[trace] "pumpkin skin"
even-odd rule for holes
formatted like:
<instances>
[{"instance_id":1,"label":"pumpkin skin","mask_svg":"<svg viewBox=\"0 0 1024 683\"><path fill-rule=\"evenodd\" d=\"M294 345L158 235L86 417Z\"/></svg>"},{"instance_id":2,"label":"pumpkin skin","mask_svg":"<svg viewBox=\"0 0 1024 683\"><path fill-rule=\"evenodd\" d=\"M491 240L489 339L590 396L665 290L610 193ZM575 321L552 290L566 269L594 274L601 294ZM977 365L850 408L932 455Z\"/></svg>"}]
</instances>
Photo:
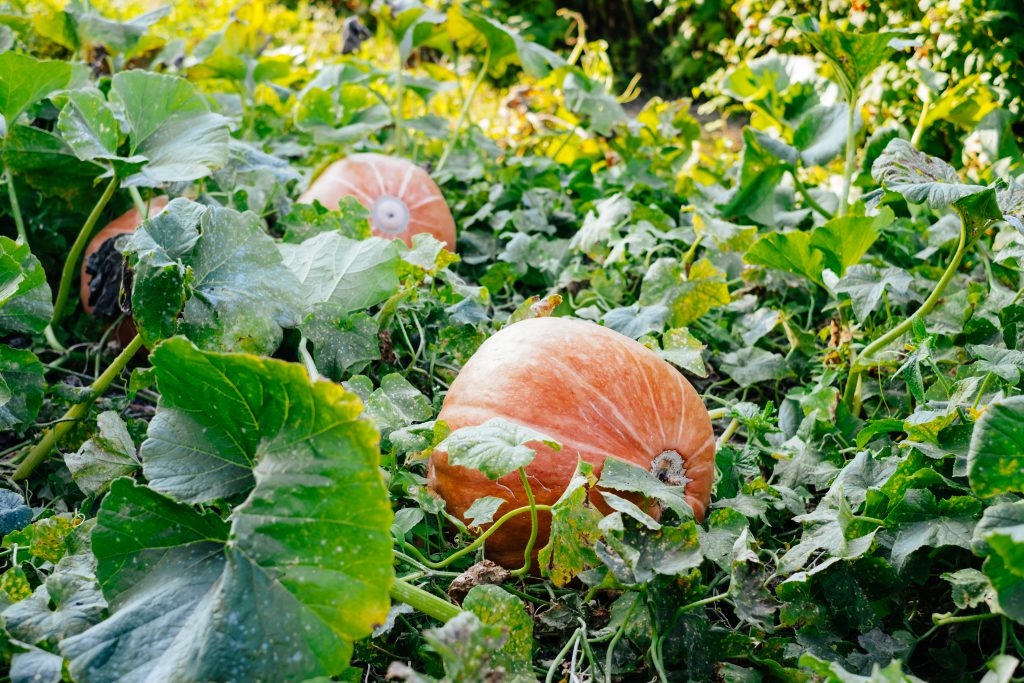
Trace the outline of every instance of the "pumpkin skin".
<instances>
[{"instance_id":1,"label":"pumpkin skin","mask_svg":"<svg viewBox=\"0 0 1024 683\"><path fill-rule=\"evenodd\" d=\"M371 153L353 155L333 163L319 175L298 201L311 204L316 200L331 210L336 210L342 197L352 196L369 210L372 234L383 238L400 239L410 246L415 234L428 233L444 244L448 250L454 251L456 239L454 219L441 191L424 169L404 159Z\"/></svg>"},{"instance_id":2,"label":"pumpkin skin","mask_svg":"<svg viewBox=\"0 0 1024 683\"><path fill-rule=\"evenodd\" d=\"M89 302L90 294L89 287L92 277L86 270L87 263L90 256L101 248L105 242L120 235L133 233L143 222L142 216L137 209L133 208L112 221L99 231L93 238L85 249L80 270L80 293L83 309L92 316L94 308ZM149 201L149 217L153 217L163 211L170 199L166 196L156 196ZM134 327L131 334L134 336Z\"/></svg>"},{"instance_id":3,"label":"pumpkin skin","mask_svg":"<svg viewBox=\"0 0 1024 683\"><path fill-rule=\"evenodd\" d=\"M479 425L496 416L537 430L563 444L558 452L537 441L529 444L537 456L525 470L537 504L555 504L574 474L578 457L593 465L598 476L606 457L615 457L651 471L654 460L668 450L681 455L686 475L685 496L698 519L702 519L709 500L714 474L714 433L706 408L689 382L674 368L649 349L619 333L589 322L562 318L541 317L510 324L485 342L463 367L446 396L439 417L453 429ZM429 485L446 501L449 511L465 521L465 512L479 497L494 496L506 500L495 517L529 504L518 471L492 481L478 471L448 464L448 454L435 450L429 464ZM486 557L509 568L520 567L531 526L529 515L517 515L486 540ZM541 511L537 549L544 546L550 530L550 513ZM606 515L610 510L596 489L590 493L591 502Z\"/></svg>"}]
</instances>

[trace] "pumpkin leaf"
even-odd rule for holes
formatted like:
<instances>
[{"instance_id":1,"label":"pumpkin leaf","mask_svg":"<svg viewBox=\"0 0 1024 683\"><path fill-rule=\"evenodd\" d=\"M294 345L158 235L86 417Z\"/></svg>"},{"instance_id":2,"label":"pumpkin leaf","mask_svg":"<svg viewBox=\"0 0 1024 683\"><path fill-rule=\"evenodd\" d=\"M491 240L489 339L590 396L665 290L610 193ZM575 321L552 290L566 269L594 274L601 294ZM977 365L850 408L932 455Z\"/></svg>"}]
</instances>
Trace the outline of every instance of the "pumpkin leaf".
<instances>
[{"instance_id":1,"label":"pumpkin leaf","mask_svg":"<svg viewBox=\"0 0 1024 683\"><path fill-rule=\"evenodd\" d=\"M313 356L318 370L326 376L338 382L346 372L359 372L367 363L380 359L380 347L378 338L379 326L375 319L363 313L348 313L345 305L332 302L324 302L313 306L310 314L299 327L300 331L313 345Z\"/></svg>"},{"instance_id":2,"label":"pumpkin leaf","mask_svg":"<svg viewBox=\"0 0 1024 683\"><path fill-rule=\"evenodd\" d=\"M93 549L98 561L97 576L112 610L109 619L61 643L75 679L87 682L119 678L143 665L150 675L182 675L199 680L303 679L337 674L347 666L354 640L367 636L387 616L392 569L390 528L393 515L379 470L375 431L358 417L359 403L339 386L324 382L310 383L301 366L244 355L203 353L183 339L164 342L151 354L165 402L160 411L174 416L184 437L231 463L232 470L246 470L246 499L224 519L210 510L202 512L128 479L117 479L103 502L93 534ZM185 471L177 482L163 479L179 498L211 500L211 493L187 484ZM195 479L219 486L219 474L193 466ZM157 444L151 429L150 449L178 448L177 443ZM167 460L166 465L185 465L188 459Z\"/></svg>"},{"instance_id":3,"label":"pumpkin leaf","mask_svg":"<svg viewBox=\"0 0 1024 683\"><path fill-rule=\"evenodd\" d=\"M382 436L386 438L394 431L433 418L434 411L426 397L399 373L390 373L381 379L380 387L367 396L365 400L365 414L373 420Z\"/></svg>"},{"instance_id":4,"label":"pumpkin leaf","mask_svg":"<svg viewBox=\"0 0 1024 683\"><path fill-rule=\"evenodd\" d=\"M262 222L255 214L214 207L204 207L182 198L171 201L163 212L143 224L123 247L134 273L131 300L135 323L148 346L178 333L184 334L205 348L230 351L239 350L268 353L276 349L282 337L282 328L296 326L299 321L299 283L283 262L274 242L263 230Z\"/></svg>"},{"instance_id":5,"label":"pumpkin leaf","mask_svg":"<svg viewBox=\"0 0 1024 683\"><path fill-rule=\"evenodd\" d=\"M400 258L396 242L374 237L357 241L342 236L336 232L325 232L308 239L300 244L278 244L284 263L292 272L300 284L299 293L307 310L320 303L330 302L346 313L364 309L383 301L399 289L398 271Z\"/></svg>"},{"instance_id":6,"label":"pumpkin leaf","mask_svg":"<svg viewBox=\"0 0 1024 683\"><path fill-rule=\"evenodd\" d=\"M905 303L912 299L911 286L913 279L907 271L897 267L888 267L881 269L869 264L857 264L849 267L843 277L832 287L835 292L849 294L854 312L859 320L865 321L869 315L877 310L884 296L896 303Z\"/></svg>"},{"instance_id":7,"label":"pumpkin leaf","mask_svg":"<svg viewBox=\"0 0 1024 683\"><path fill-rule=\"evenodd\" d=\"M0 430L21 430L34 423L42 405L46 390L45 367L31 351L13 348L0 343Z\"/></svg>"},{"instance_id":8,"label":"pumpkin leaf","mask_svg":"<svg viewBox=\"0 0 1024 683\"><path fill-rule=\"evenodd\" d=\"M124 422L116 412L106 411L97 416L98 433L84 443L77 451L66 454L64 458L66 464L79 488L87 494L98 495L106 490L115 478L130 475L142 467L136 452L135 445Z\"/></svg>"},{"instance_id":9,"label":"pumpkin leaf","mask_svg":"<svg viewBox=\"0 0 1024 683\"><path fill-rule=\"evenodd\" d=\"M908 141L901 138L893 138L872 164L872 177L888 190L902 194L908 200L915 203L923 203L932 208L945 208L960 199L985 190L984 186L964 184L954 168L946 162L915 149Z\"/></svg>"},{"instance_id":10,"label":"pumpkin leaf","mask_svg":"<svg viewBox=\"0 0 1024 683\"><path fill-rule=\"evenodd\" d=\"M894 32L848 32L829 27L823 29L814 17L804 14L793 19L793 25L814 48L825 57L833 69L835 78L847 95L847 101L851 102L855 99L854 94L858 93L862 82L878 67L885 61L892 51L891 44L902 35Z\"/></svg>"},{"instance_id":11,"label":"pumpkin leaf","mask_svg":"<svg viewBox=\"0 0 1024 683\"><path fill-rule=\"evenodd\" d=\"M935 548L946 546L956 546L969 549L974 528L980 512L980 504L974 499L962 496L939 501L929 490L913 489L907 491L886 518L886 527L896 531L896 538L891 551L893 566L899 571L912 553L923 547Z\"/></svg>"},{"instance_id":12,"label":"pumpkin leaf","mask_svg":"<svg viewBox=\"0 0 1024 683\"><path fill-rule=\"evenodd\" d=\"M0 56L0 113L6 121L5 129L11 128L17 121L18 117L30 107L69 84L72 74L71 64L63 61L49 60L40 60L11 51L5 51Z\"/></svg>"},{"instance_id":13,"label":"pumpkin leaf","mask_svg":"<svg viewBox=\"0 0 1024 683\"><path fill-rule=\"evenodd\" d=\"M971 487L977 495L986 498L1002 493L1024 491L1020 473L1024 463L1024 397L1010 397L990 404L975 426L968 451L968 475Z\"/></svg>"},{"instance_id":14,"label":"pumpkin leaf","mask_svg":"<svg viewBox=\"0 0 1024 683\"><path fill-rule=\"evenodd\" d=\"M48 324L52 316L52 296L43 267L26 244L21 244L9 238L0 236L0 332L41 333Z\"/></svg>"},{"instance_id":15,"label":"pumpkin leaf","mask_svg":"<svg viewBox=\"0 0 1024 683\"><path fill-rule=\"evenodd\" d=\"M496 664L500 663L510 675L532 675L533 622L520 599L496 585L478 585L471 589L463 602L463 608L476 615L484 624L501 627L508 637L495 659Z\"/></svg>"},{"instance_id":16,"label":"pumpkin leaf","mask_svg":"<svg viewBox=\"0 0 1024 683\"><path fill-rule=\"evenodd\" d=\"M555 450L560 450L561 446L557 441L535 430L499 417L494 417L477 426L465 427L455 430L435 448L442 452L447 452L450 464L479 470L490 479L495 480L530 464L535 456L535 451L526 445L532 442L539 442Z\"/></svg>"},{"instance_id":17,"label":"pumpkin leaf","mask_svg":"<svg viewBox=\"0 0 1024 683\"><path fill-rule=\"evenodd\" d=\"M33 514L20 493L8 489L0 489L0 536L4 536L18 530L25 528L31 520Z\"/></svg>"},{"instance_id":18,"label":"pumpkin leaf","mask_svg":"<svg viewBox=\"0 0 1024 683\"><path fill-rule=\"evenodd\" d=\"M575 473L564 491L551 510L551 527L548 544L539 551L538 560L542 572L557 586L563 586L583 571L600 563L593 547L602 536L599 524L603 515L589 503L589 492L596 483L591 464L579 460Z\"/></svg>"},{"instance_id":19,"label":"pumpkin leaf","mask_svg":"<svg viewBox=\"0 0 1024 683\"><path fill-rule=\"evenodd\" d=\"M703 558L699 544L696 523L691 520L678 527L663 526L657 530L651 530L646 525L626 517L623 521L623 531L606 534L604 539L596 544L595 551L619 583L628 586L648 582L658 575L674 576L700 565Z\"/></svg>"},{"instance_id":20,"label":"pumpkin leaf","mask_svg":"<svg viewBox=\"0 0 1024 683\"><path fill-rule=\"evenodd\" d=\"M498 510L507 502L503 498L491 496L485 496L474 501L465 512L464 516L467 521L470 528L479 528L494 521L494 517Z\"/></svg>"},{"instance_id":21,"label":"pumpkin leaf","mask_svg":"<svg viewBox=\"0 0 1024 683\"><path fill-rule=\"evenodd\" d=\"M172 182L195 180L209 175L214 168L222 166L227 162L229 137L227 119L213 112L193 84L183 78L137 70L116 73L111 80L110 101L119 109L127 125L129 144L128 157L143 156L149 161L139 172L126 178L123 184L150 187Z\"/></svg>"},{"instance_id":22,"label":"pumpkin leaf","mask_svg":"<svg viewBox=\"0 0 1024 683\"><path fill-rule=\"evenodd\" d=\"M99 13L93 5L85 0L72 0L64 7L64 12L70 15L79 46L101 45L108 50L121 55L133 51L152 26L171 13L174 7L170 5L161 6L125 21L118 21Z\"/></svg>"}]
</instances>

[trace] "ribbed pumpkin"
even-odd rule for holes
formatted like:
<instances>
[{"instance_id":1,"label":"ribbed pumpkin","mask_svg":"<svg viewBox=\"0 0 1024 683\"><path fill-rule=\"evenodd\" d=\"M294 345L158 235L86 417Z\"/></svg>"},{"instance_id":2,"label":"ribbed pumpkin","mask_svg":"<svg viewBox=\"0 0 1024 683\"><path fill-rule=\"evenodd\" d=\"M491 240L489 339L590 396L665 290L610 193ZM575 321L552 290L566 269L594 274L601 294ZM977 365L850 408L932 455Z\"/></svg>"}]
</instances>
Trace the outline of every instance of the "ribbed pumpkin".
<instances>
[{"instance_id":1,"label":"ribbed pumpkin","mask_svg":"<svg viewBox=\"0 0 1024 683\"><path fill-rule=\"evenodd\" d=\"M377 236L402 240L410 246L413 235L427 233L444 243L449 250L454 250L456 240L454 219L441 191L425 170L405 159L370 153L353 155L333 163L318 176L308 189L298 200L302 203L313 203L315 199L329 209L336 210L342 197L352 196L370 211L371 232Z\"/></svg>"},{"instance_id":2,"label":"ribbed pumpkin","mask_svg":"<svg viewBox=\"0 0 1024 683\"><path fill-rule=\"evenodd\" d=\"M133 208L112 221L99 231L93 238L85 249L80 274L80 294L83 307L87 313L92 314L95 307L90 303L90 294L89 287L93 276L87 272L89 257L100 249L107 241L120 235L133 233L143 222L143 218L137 209ZM153 217L163 211L169 200L167 196L158 196L151 199L148 206L149 217Z\"/></svg>"},{"instance_id":3,"label":"ribbed pumpkin","mask_svg":"<svg viewBox=\"0 0 1024 683\"><path fill-rule=\"evenodd\" d=\"M702 519L710 497L714 471L714 435L708 412L694 389L678 371L646 347L614 331L589 322L563 318L542 317L519 322L506 327L482 344L452 383L439 416L453 429L479 425L496 416L537 430L563 444L558 452L536 441L530 444L537 456L525 471L538 504L553 504L565 490L580 458L594 465L597 474L607 457L618 458L657 473L674 465L677 475L680 458L685 471L685 496L698 519ZM498 515L529 504L517 471L492 482L478 471L448 464L447 453L435 452L430 459L429 484L446 502L450 512L465 520L465 512L476 499L492 495L506 500ZM519 515L489 537L484 548L487 557L509 568L520 566L531 526L529 515ZM544 544L550 529L550 515L542 512L538 548ZM596 490L590 499L603 513L610 511Z\"/></svg>"}]
</instances>

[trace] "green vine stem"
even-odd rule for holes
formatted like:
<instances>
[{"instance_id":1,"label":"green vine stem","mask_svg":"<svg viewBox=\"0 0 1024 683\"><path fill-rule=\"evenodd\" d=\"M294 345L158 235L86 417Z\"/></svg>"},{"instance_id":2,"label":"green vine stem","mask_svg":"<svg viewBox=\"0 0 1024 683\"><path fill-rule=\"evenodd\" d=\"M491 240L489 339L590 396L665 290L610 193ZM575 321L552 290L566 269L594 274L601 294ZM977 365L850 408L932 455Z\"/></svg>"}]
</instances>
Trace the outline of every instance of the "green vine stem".
<instances>
[{"instance_id":1,"label":"green vine stem","mask_svg":"<svg viewBox=\"0 0 1024 683\"><path fill-rule=\"evenodd\" d=\"M119 184L119 180L115 177L109 183L84 224L69 252L64 264L57 296L55 300L52 321L56 325L62 318L69 295L74 274L77 268L78 261L89 242L92 236L93 230L103 210L114 194Z\"/></svg>"},{"instance_id":2,"label":"green vine stem","mask_svg":"<svg viewBox=\"0 0 1024 683\"><path fill-rule=\"evenodd\" d=\"M730 414L731 408L727 407L722 407L709 410L708 413L709 419L714 420L720 419L726 417Z\"/></svg>"},{"instance_id":3,"label":"green vine stem","mask_svg":"<svg viewBox=\"0 0 1024 683\"><path fill-rule=\"evenodd\" d=\"M837 212L837 216L841 217L846 214L849 207L849 197L854 170L856 145L855 119L857 96L854 95L848 98L848 126L846 146L846 156L841 197Z\"/></svg>"},{"instance_id":4,"label":"green vine stem","mask_svg":"<svg viewBox=\"0 0 1024 683\"><path fill-rule=\"evenodd\" d=\"M969 245L966 221L962 219L959 243L955 252L945 271L927 299L917 310L888 332L867 345L853 361L844 391L844 401L856 417L859 412L859 389L862 370L871 362L874 355L881 351L910 330L915 320L925 317L932 311L941 299L946 288L961 264Z\"/></svg>"},{"instance_id":5,"label":"green vine stem","mask_svg":"<svg viewBox=\"0 0 1024 683\"><path fill-rule=\"evenodd\" d=\"M529 504L529 508L531 516L531 533L524 551L524 563L521 568L511 572L513 576L520 577L525 575L529 572L532 561L532 553L538 534L539 529L538 514L538 508L524 468L520 467L519 472Z\"/></svg>"},{"instance_id":6,"label":"green vine stem","mask_svg":"<svg viewBox=\"0 0 1024 683\"><path fill-rule=\"evenodd\" d=\"M401 46L397 45L398 53L395 75L395 111L393 116L395 125L395 150L397 155L401 156L404 141L403 139L404 113L403 109L404 103L403 61Z\"/></svg>"},{"instance_id":7,"label":"green vine stem","mask_svg":"<svg viewBox=\"0 0 1024 683\"><path fill-rule=\"evenodd\" d=\"M833 219L833 215L826 210L811 196L807 187L799 178L796 169L790 169L790 175L794 182L795 188L802 197L807 205L813 210L827 220Z\"/></svg>"},{"instance_id":8,"label":"green vine stem","mask_svg":"<svg viewBox=\"0 0 1024 683\"><path fill-rule=\"evenodd\" d=\"M923 103L921 113L914 131L911 138L910 143L914 148L918 148L922 136L925 129L925 125L929 111L931 107L931 99L929 96Z\"/></svg>"},{"instance_id":9,"label":"green vine stem","mask_svg":"<svg viewBox=\"0 0 1024 683\"><path fill-rule=\"evenodd\" d=\"M144 201L137 187L131 185L128 189L129 193L135 207L138 212L141 219L144 220L148 219L149 215L149 210L148 205Z\"/></svg>"},{"instance_id":10,"label":"green vine stem","mask_svg":"<svg viewBox=\"0 0 1024 683\"><path fill-rule=\"evenodd\" d=\"M403 580L396 579L389 590L392 598L442 622L446 622L459 615L462 610L457 606Z\"/></svg>"},{"instance_id":11,"label":"green vine stem","mask_svg":"<svg viewBox=\"0 0 1024 683\"><path fill-rule=\"evenodd\" d=\"M13 216L16 226L18 237L18 241L23 244L27 244L27 233L25 228L12 174L5 164L4 169L8 194Z\"/></svg>"},{"instance_id":12,"label":"green vine stem","mask_svg":"<svg viewBox=\"0 0 1024 683\"><path fill-rule=\"evenodd\" d=\"M22 480L28 477L49 455L58 442L68 433L77 422L85 417L93 403L108 389L111 384L122 372L133 357L144 346L141 337L137 335L131 341L94 382L90 385L88 397L82 402L71 406L60 421L44 434L40 440L29 452L25 459L18 467L13 476L14 480Z\"/></svg>"},{"instance_id":13,"label":"green vine stem","mask_svg":"<svg viewBox=\"0 0 1024 683\"><path fill-rule=\"evenodd\" d=\"M300 358L309 376L311 382L316 382L322 377L308 348L308 341L305 336L301 336L297 349Z\"/></svg>"},{"instance_id":14,"label":"green vine stem","mask_svg":"<svg viewBox=\"0 0 1024 683\"><path fill-rule=\"evenodd\" d=\"M435 170L439 171L443 169L452 150L459 140L461 136L464 123L468 116L471 105L483 81L491 66L492 52L488 46L483 64L471 89L463 104L460 114L456 122L452 137L450 138L440 159Z\"/></svg>"},{"instance_id":15,"label":"green vine stem","mask_svg":"<svg viewBox=\"0 0 1024 683\"><path fill-rule=\"evenodd\" d=\"M458 559L473 552L483 546L487 539L507 522L517 516L534 510L538 511L551 511L551 505L533 505L520 507L505 514L495 522L469 545L454 553L445 559L435 562L428 559L414 546L407 546L417 557L418 561L431 569L442 569Z\"/></svg>"},{"instance_id":16,"label":"green vine stem","mask_svg":"<svg viewBox=\"0 0 1024 683\"><path fill-rule=\"evenodd\" d=\"M985 620L998 617L1001 615L994 613L982 613L962 616L958 616L952 613L932 613L932 621L935 626L941 626L959 623L967 623Z\"/></svg>"},{"instance_id":17,"label":"green vine stem","mask_svg":"<svg viewBox=\"0 0 1024 683\"><path fill-rule=\"evenodd\" d=\"M606 683L612 683L613 660L614 652L618 643L621 639L625 632L626 628L630 623L630 618L638 603L642 600L637 596L627 611L622 623L609 644L606 656L605 674L605 679Z\"/></svg>"}]
</instances>

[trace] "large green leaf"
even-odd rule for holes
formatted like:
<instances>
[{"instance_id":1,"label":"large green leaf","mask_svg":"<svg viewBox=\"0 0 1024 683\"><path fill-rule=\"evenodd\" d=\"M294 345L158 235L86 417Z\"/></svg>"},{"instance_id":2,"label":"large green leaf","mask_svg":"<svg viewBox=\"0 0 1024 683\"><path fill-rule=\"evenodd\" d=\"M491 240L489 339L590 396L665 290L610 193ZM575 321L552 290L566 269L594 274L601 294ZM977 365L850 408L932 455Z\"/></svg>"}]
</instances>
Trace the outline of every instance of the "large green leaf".
<instances>
[{"instance_id":1,"label":"large green leaf","mask_svg":"<svg viewBox=\"0 0 1024 683\"><path fill-rule=\"evenodd\" d=\"M154 24L170 14L174 7L166 5L124 21L117 21L101 14L86 0L72 0L65 7L64 11L71 17L77 37L80 46L101 45L108 50L122 55L134 49L142 38Z\"/></svg>"},{"instance_id":2,"label":"large green leaf","mask_svg":"<svg viewBox=\"0 0 1024 683\"><path fill-rule=\"evenodd\" d=\"M91 203L95 202L94 180L104 172L104 168L96 163L80 160L65 140L51 132L25 125L18 124L8 130L4 152L4 159L10 171L46 196L59 196L71 202L81 199Z\"/></svg>"},{"instance_id":3,"label":"large green leaf","mask_svg":"<svg viewBox=\"0 0 1024 683\"><path fill-rule=\"evenodd\" d=\"M435 448L448 454L450 464L479 470L489 478L495 480L530 464L535 456L535 451L526 444L540 442L556 450L560 449L560 444L549 437L531 428L494 416L478 426L465 427L456 430Z\"/></svg>"},{"instance_id":4,"label":"large green leaf","mask_svg":"<svg viewBox=\"0 0 1024 683\"><path fill-rule=\"evenodd\" d=\"M282 327L295 327L300 321L299 283L285 266L274 242L264 231L262 222L255 214L214 207L204 207L182 198L171 201L162 213L144 223L124 247L134 273L131 301L135 320L146 344L151 345L176 333L182 333L205 348L229 351L239 350L268 354L273 352L282 340Z\"/></svg>"},{"instance_id":5,"label":"large green leaf","mask_svg":"<svg viewBox=\"0 0 1024 683\"><path fill-rule=\"evenodd\" d=\"M980 496L987 498L1002 493L1024 491L1024 478L1021 473L1024 468L1024 396L1015 396L990 404L975 426L968 453L968 475L972 489Z\"/></svg>"},{"instance_id":6,"label":"large green leaf","mask_svg":"<svg viewBox=\"0 0 1024 683\"><path fill-rule=\"evenodd\" d=\"M12 127L21 113L55 91L67 86L71 78L72 72L71 64L63 61L39 60L29 56L9 51L0 54L0 113L6 121L6 128Z\"/></svg>"},{"instance_id":7,"label":"large green leaf","mask_svg":"<svg viewBox=\"0 0 1024 683\"><path fill-rule=\"evenodd\" d=\"M551 510L551 523L548 544L539 551L538 560L541 571L557 586L564 586L582 571L600 563L593 547L601 537L602 533L598 526L603 515L590 504L589 493L596 483L592 465L581 460L572 478Z\"/></svg>"},{"instance_id":8,"label":"large green leaf","mask_svg":"<svg viewBox=\"0 0 1024 683\"><path fill-rule=\"evenodd\" d=\"M943 208L964 197L978 193L985 189L983 186L964 184L952 166L943 160L928 155L914 148L908 141L901 138L893 138L872 165L872 177L888 190L900 193L911 202L923 203L932 208Z\"/></svg>"},{"instance_id":9,"label":"large green leaf","mask_svg":"<svg viewBox=\"0 0 1024 683\"><path fill-rule=\"evenodd\" d=\"M124 422L116 412L106 411L97 416L97 434L83 443L77 451L65 454L64 461L77 485L87 494L97 495L105 491L111 482L118 477L130 475L141 467L134 442Z\"/></svg>"},{"instance_id":10,"label":"large green leaf","mask_svg":"<svg viewBox=\"0 0 1024 683\"><path fill-rule=\"evenodd\" d=\"M811 233L800 231L776 232L765 234L748 250L744 257L746 262L800 275L818 284L823 284L821 274L825 266L823 253L811 245Z\"/></svg>"},{"instance_id":11,"label":"large green leaf","mask_svg":"<svg viewBox=\"0 0 1024 683\"><path fill-rule=\"evenodd\" d=\"M847 94L848 101L852 101L864 79L887 59L892 51L890 43L902 35L894 32L867 32L863 31L851 32L841 31L831 27L822 29L817 20L808 15L802 15L795 18L793 24L813 47L826 58L833 68L836 79Z\"/></svg>"},{"instance_id":12,"label":"large green leaf","mask_svg":"<svg viewBox=\"0 0 1024 683\"><path fill-rule=\"evenodd\" d=\"M463 51L474 48L486 50L490 59L489 65L492 75L501 76L509 64L519 63L529 75L535 78L542 78L555 69L565 65L565 60L554 52L528 40L513 29L491 18L456 5L448 11L448 33Z\"/></svg>"},{"instance_id":13,"label":"large green leaf","mask_svg":"<svg viewBox=\"0 0 1024 683\"><path fill-rule=\"evenodd\" d=\"M398 272L400 259L396 241L373 237L365 240L352 240L332 231L313 236L300 244L279 244L284 263L300 282L300 295L307 310L312 310L315 305L327 302L334 304L339 312L348 313L367 308L383 301L399 288Z\"/></svg>"},{"instance_id":14,"label":"large green leaf","mask_svg":"<svg viewBox=\"0 0 1024 683\"><path fill-rule=\"evenodd\" d=\"M0 333L9 332L40 333L46 328L52 316L52 305L51 292L42 265L31 252L28 245L19 243L6 237L0 236Z\"/></svg>"},{"instance_id":15,"label":"large green leaf","mask_svg":"<svg viewBox=\"0 0 1024 683\"><path fill-rule=\"evenodd\" d=\"M95 90L83 89L68 93L66 102L59 115L58 126L64 139L81 160L116 157L121 138L120 128L115 115L100 92Z\"/></svg>"},{"instance_id":16,"label":"large green leaf","mask_svg":"<svg viewBox=\"0 0 1024 683\"><path fill-rule=\"evenodd\" d=\"M910 489L886 518L886 527L896 531L896 538L891 551L893 565L899 570L913 552L924 547L936 548L946 546L956 546L969 549L973 532L981 507L975 499L963 496L939 501L931 491L921 489Z\"/></svg>"},{"instance_id":17,"label":"large green leaf","mask_svg":"<svg viewBox=\"0 0 1024 683\"><path fill-rule=\"evenodd\" d=\"M505 630L507 638L500 652L505 669L509 674L532 675L533 622L520 599L498 586L492 585L478 585L471 589L463 602L463 608L474 614L485 624L499 626Z\"/></svg>"},{"instance_id":18,"label":"large green leaf","mask_svg":"<svg viewBox=\"0 0 1024 683\"><path fill-rule=\"evenodd\" d=\"M154 186L170 182L195 180L211 174L213 168L224 165L227 161L229 135L227 119L212 112L202 96L191 83L182 78L138 70L116 73L112 78L110 99L121 111L127 124L129 143L129 158L140 154L150 162L138 173L127 178L127 185Z\"/></svg>"},{"instance_id":19,"label":"large green leaf","mask_svg":"<svg viewBox=\"0 0 1024 683\"><path fill-rule=\"evenodd\" d=\"M45 369L34 353L28 350L16 349L0 343L0 430L9 430L30 425L35 421L41 407L46 388Z\"/></svg>"},{"instance_id":20,"label":"large green leaf","mask_svg":"<svg viewBox=\"0 0 1024 683\"><path fill-rule=\"evenodd\" d=\"M228 432L252 449L249 496L223 520L213 511L202 512L125 478L116 480L102 505L92 540L100 583L112 609L110 618L61 645L77 681L125 680L142 669L150 679L197 680L297 680L338 674L348 663L354 640L369 635L374 625L383 623L389 607L388 591L393 577L390 534L392 512L378 466L377 436L369 424L358 419L359 401L339 386L321 381L311 385L301 366L249 356L203 353L184 340L167 340L152 353L162 393L174 395L182 407L169 410L217 418L221 441L207 440L211 453L231 458ZM255 412L241 424L230 424L246 406L224 412L232 401L247 401ZM194 442L202 439L203 424L178 422ZM181 466L187 468L191 453L185 449L178 455ZM234 394L215 399L212 392L234 387ZM195 477L216 483L216 476L198 472Z\"/></svg>"}]
</instances>

